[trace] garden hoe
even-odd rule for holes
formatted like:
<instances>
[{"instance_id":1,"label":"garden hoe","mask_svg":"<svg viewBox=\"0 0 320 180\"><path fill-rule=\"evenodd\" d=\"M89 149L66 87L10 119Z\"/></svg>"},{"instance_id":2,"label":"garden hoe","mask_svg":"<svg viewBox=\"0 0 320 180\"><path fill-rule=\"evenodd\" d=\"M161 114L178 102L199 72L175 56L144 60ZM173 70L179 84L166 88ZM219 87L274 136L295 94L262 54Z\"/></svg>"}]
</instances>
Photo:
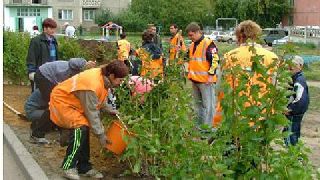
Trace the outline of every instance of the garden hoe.
<instances>
[{"instance_id":1,"label":"garden hoe","mask_svg":"<svg viewBox=\"0 0 320 180\"><path fill-rule=\"evenodd\" d=\"M23 120L27 120L27 117L23 114L16 110L5 102L4 100L3 103L9 110L10 110L16 114L19 118Z\"/></svg>"}]
</instances>

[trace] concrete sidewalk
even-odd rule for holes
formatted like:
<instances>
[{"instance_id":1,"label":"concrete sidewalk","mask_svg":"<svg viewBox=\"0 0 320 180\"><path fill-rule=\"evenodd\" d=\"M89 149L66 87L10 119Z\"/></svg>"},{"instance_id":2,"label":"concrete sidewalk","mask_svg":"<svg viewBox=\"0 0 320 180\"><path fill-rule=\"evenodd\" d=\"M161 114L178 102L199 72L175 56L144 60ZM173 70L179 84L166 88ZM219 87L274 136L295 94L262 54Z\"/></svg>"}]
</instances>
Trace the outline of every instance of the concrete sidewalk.
<instances>
[{"instance_id":1,"label":"concrete sidewalk","mask_svg":"<svg viewBox=\"0 0 320 180\"><path fill-rule=\"evenodd\" d=\"M7 167L4 168L4 179L24 179L43 180L47 180L48 178L47 176L38 164L17 137L11 128L5 123L3 124L4 146L4 156L6 156L5 152L6 154L7 152L8 157L4 158L5 159L7 158L8 165L6 164ZM6 176L8 177L9 176L11 178L6 178Z\"/></svg>"},{"instance_id":2,"label":"concrete sidewalk","mask_svg":"<svg viewBox=\"0 0 320 180\"><path fill-rule=\"evenodd\" d=\"M318 81L307 81L308 86L310 86L320 88L320 82Z\"/></svg>"}]
</instances>

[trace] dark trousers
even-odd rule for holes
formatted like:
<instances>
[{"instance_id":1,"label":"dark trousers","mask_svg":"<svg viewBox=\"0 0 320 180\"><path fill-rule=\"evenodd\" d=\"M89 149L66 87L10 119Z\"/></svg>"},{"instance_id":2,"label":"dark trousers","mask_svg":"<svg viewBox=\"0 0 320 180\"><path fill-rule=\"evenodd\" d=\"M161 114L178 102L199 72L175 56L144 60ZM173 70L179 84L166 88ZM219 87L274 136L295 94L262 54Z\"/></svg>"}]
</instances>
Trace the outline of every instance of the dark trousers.
<instances>
[{"instance_id":1,"label":"dark trousers","mask_svg":"<svg viewBox=\"0 0 320 180\"><path fill-rule=\"evenodd\" d=\"M303 118L303 114L301 115L288 115L286 116L290 122L289 126L284 128L284 131L290 131L291 134L290 134L288 138L285 138L285 141L286 145L289 145L289 143L292 145L296 145L298 142L298 140L300 137L301 123Z\"/></svg>"},{"instance_id":2,"label":"dark trousers","mask_svg":"<svg viewBox=\"0 0 320 180\"><path fill-rule=\"evenodd\" d=\"M66 151L66 155L63 162L62 167L65 170L73 168L77 168L79 173L81 174L85 173L91 169L92 169L92 165L89 161L90 157L90 152L89 131L89 127L87 126L81 126L81 127L73 129L73 133L71 133L71 134L67 150Z\"/></svg>"},{"instance_id":3,"label":"dark trousers","mask_svg":"<svg viewBox=\"0 0 320 180\"><path fill-rule=\"evenodd\" d=\"M31 93L34 92L35 88L35 82L31 80L30 79L31 89Z\"/></svg>"},{"instance_id":4,"label":"dark trousers","mask_svg":"<svg viewBox=\"0 0 320 180\"><path fill-rule=\"evenodd\" d=\"M48 109L46 110L44 110L44 112L41 117L42 118L34 119L31 124L32 136L39 138L44 138L46 133L51 130L55 126L53 122L50 119L50 113Z\"/></svg>"},{"instance_id":5,"label":"dark trousers","mask_svg":"<svg viewBox=\"0 0 320 180\"><path fill-rule=\"evenodd\" d=\"M52 91L52 90L55 86L54 84L50 82L47 78L43 76L41 72L38 70L37 70L34 77L35 81L36 87L39 88L41 95L44 101L49 103L50 99L50 95Z\"/></svg>"},{"instance_id":6,"label":"dark trousers","mask_svg":"<svg viewBox=\"0 0 320 180\"><path fill-rule=\"evenodd\" d=\"M142 63L140 60L135 60L131 61L133 68L132 66L130 73L131 71L132 76L136 76L140 75L140 70Z\"/></svg>"}]
</instances>

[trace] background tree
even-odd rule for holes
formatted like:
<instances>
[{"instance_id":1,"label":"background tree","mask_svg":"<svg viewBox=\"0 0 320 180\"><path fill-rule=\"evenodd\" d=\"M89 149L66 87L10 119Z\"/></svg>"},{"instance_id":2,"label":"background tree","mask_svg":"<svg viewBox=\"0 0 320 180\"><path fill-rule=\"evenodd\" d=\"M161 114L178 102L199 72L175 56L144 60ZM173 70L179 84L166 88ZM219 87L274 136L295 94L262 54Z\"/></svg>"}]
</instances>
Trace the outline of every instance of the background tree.
<instances>
[{"instance_id":1,"label":"background tree","mask_svg":"<svg viewBox=\"0 0 320 180\"><path fill-rule=\"evenodd\" d=\"M112 14L109 10L98 11L95 22L101 25L109 21L115 22L123 26L128 31L135 32L144 30L147 26L147 24L151 23L162 26L162 32L169 33L169 26L171 23L175 23L183 30L190 22L195 21L199 23L203 26L214 26L217 18L223 17L236 18L240 21L250 19L256 22L264 28L267 27L275 27L281 20L284 15L288 14L289 10L289 2L286 0L240 0L236 1L232 0L186 0L182 1L176 0L132 0L130 7L125 11L123 11L116 15ZM224 27L233 26L233 22L223 22L222 20L221 25Z\"/></svg>"}]
</instances>

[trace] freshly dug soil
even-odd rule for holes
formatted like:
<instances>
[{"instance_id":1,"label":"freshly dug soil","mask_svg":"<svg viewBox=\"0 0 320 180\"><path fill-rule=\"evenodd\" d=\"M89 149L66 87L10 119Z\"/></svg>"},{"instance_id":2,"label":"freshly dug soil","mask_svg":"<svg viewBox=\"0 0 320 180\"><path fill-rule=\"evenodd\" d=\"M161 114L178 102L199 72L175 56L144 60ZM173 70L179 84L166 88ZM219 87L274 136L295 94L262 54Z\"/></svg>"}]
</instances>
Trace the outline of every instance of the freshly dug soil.
<instances>
[{"instance_id":1,"label":"freshly dug soil","mask_svg":"<svg viewBox=\"0 0 320 180\"><path fill-rule=\"evenodd\" d=\"M47 133L46 138L53 143L47 146L33 144L29 142L30 132L30 126L31 122L21 119L11 111L8 108L4 107L4 122L8 124L14 131L20 140L45 172L50 179L61 179L62 175L62 171L60 167L66 152L66 147L61 147L59 143L59 135L58 131L52 130L54 131ZM142 178L131 176L123 176L124 172L128 169L125 162L120 162L118 158L110 153L103 152L100 144L97 138L91 133L90 142L90 146L91 162L95 168L101 171L105 175L105 179L140 179ZM4 85L4 101L14 108L20 112L24 113L24 103L30 94L32 89L28 86L8 85ZM81 178L84 179L89 179L87 178Z\"/></svg>"}]
</instances>

